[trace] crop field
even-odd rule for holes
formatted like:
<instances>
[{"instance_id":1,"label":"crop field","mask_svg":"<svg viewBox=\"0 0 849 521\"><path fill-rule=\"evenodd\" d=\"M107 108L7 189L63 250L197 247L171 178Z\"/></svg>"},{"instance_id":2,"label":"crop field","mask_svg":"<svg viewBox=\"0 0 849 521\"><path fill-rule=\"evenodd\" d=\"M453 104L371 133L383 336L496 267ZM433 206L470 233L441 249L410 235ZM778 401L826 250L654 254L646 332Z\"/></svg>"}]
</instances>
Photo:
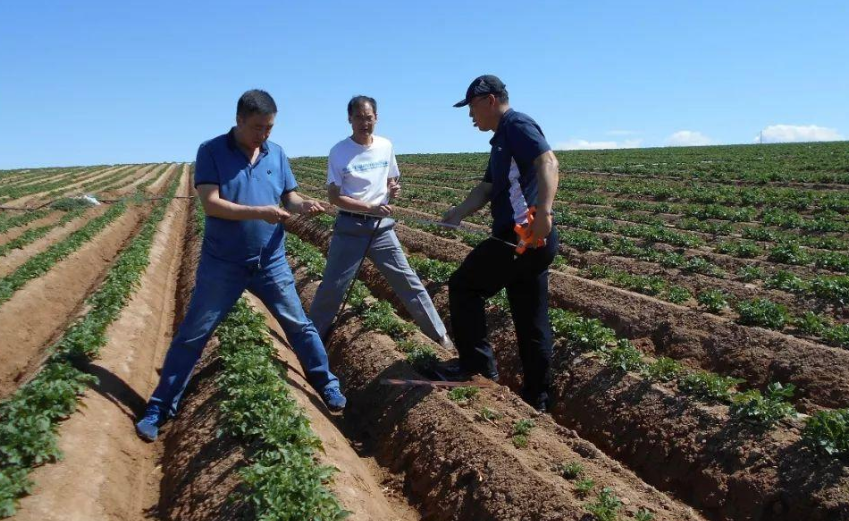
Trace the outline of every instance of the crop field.
<instances>
[{"instance_id":1,"label":"crop field","mask_svg":"<svg viewBox=\"0 0 849 521\"><path fill-rule=\"evenodd\" d=\"M178 414L153 445L137 439L132 424L156 384L162 360L191 295L204 226L202 208L193 196L191 163L0 170L0 516L26 520L209 520L240 519L684 521L849 521L849 142L830 143L558 152L561 172L555 212L562 245L550 273L550 313L555 340L552 410L540 415L518 398L522 370L506 296L500 293L487 304L488 333L498 358L501 385L445 389L383 385L386 378L419 379L430 364L455 357L420 333L377 269L366 262L327 349L349 403L343 416L330 416L306 381L281 329L258 299L247 293L210 341ZM448 278L473 247L487 237L491 217L485 208L454 231L432 224L483 177L487 154L400 155L402 194L394 203L395 231L448 326ZM285 248L304 306L308 309L323 272L334 217L290 218ZM291 161L302 194L325 201L326 158L299 158ZM73 196L91 193L106 204L87 206Z\"/></svg>"}]
</instances>

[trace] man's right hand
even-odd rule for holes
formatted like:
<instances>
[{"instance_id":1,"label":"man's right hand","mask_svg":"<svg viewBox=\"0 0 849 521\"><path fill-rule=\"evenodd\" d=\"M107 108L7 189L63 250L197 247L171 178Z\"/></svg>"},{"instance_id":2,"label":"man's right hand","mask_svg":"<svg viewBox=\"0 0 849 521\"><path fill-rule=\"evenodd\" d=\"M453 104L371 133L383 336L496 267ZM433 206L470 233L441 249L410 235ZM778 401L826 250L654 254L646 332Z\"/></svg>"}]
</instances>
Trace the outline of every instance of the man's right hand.
<instances>
[{"instance_id":1,"label":"man's right hand","mask_svg":"<svg viewBox=\"0 0 849 521\"><path fill-rule=\"evenodd\" d=\"M391 215L392 211L392 207L387 204L373 204L370 212L381 217L387 217Z\"/></svg>"},{"instance_id":2,"label":"man's right hand","mask_svg":"<svg viewBox=\"0 0 849 521\"><path fill-rule=\"evenodd\" d=\"M285 219L291 216L291 214L278 206L270 205L266 206L260 207L260 218L270 224L277 224L281 222Z\"/></svg>"},{"instance_id":3,"label":"man's right hand","mask_svg":"<svg viewBox=\"0 0 849 521\"><path fill-rule=\"evenodd\" d=\"M458 210L457 206L451 206L443 215L442 222L448 224L457 226L461 222L463 217Z\"/></svg>"}]
</instances>

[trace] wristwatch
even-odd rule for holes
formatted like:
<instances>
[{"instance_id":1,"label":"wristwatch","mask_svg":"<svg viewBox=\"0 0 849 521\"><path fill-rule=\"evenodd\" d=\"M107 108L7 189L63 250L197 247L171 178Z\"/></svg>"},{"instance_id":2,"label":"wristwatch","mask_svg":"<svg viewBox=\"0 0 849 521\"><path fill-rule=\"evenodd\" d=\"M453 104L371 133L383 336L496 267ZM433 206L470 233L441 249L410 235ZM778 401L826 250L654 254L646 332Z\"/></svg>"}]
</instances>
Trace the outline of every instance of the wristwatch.
<instances>
[{"instance_id":1,"label":"wristwatch","mask_svg":"<svg viewBox=\"0 0 849 521\"><path fill-rule=\"evenodd\" d=\"M538 214L543 215L547 215L554 216L555 214L556 213L552 210L550 210L538 209L537 212Z\"/></svg>"}]
</instances>

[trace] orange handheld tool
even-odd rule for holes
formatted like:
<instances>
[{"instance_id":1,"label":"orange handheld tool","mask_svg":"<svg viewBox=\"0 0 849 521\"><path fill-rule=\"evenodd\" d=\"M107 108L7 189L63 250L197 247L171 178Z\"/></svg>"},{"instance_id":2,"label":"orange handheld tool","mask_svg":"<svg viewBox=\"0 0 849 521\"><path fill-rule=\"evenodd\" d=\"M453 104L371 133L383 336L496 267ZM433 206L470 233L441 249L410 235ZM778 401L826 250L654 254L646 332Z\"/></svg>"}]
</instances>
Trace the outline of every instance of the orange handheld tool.
<instances>
[{"instance_id":1,"label":"orange handheld tool","mask_svg":"<svg viewBox=\"0 0 849 521\"><path fill-rule=\"evenodd\" d=\"M536 206L531 206L528 210L527 224L514 224L514 230L518 237L517 245L515 249L517 254L523 254L531 243L533 239L531 230L531 226L534 221L536 214ZM539 238L536 242L536 247L543 247L546 243L545 238Z\"/></svg>"}]
</instances>

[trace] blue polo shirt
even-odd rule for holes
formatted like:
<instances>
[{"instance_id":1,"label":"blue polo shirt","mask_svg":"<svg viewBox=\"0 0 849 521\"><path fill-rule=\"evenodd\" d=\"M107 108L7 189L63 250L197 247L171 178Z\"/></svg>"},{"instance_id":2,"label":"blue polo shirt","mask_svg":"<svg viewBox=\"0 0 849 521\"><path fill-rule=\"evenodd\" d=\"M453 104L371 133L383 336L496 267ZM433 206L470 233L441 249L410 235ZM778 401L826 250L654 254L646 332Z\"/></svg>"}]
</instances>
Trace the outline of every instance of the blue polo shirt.
<instances>
[{"instance_id":1,"label":"blue polo shirt","mask_svg":"<svg viewBox=\"0 0 849 521\"><path fill-rule=\"evenodd\" d=\"M509 109L501 118L495 133L490 142L492 146L488 165L483 181L493 185L490 199L493 222L492 233L499 237L512 236L514 224L527 222L528 207L536 204L538 193L537 173L534 164L535 159L551 149L539 125L530 117L525 114Z\"/></svg>"},{"instance_id":2,"label":"blue polo shirt","mask_svg":"<svg viewBox=\"0 0 849 521\"><path fill-rule=\"evenodd\" d=\"M234 203L247 206L279 205L283 195L296 189L297 184L283 149L277 144L267 141L262 145L260 154L255 164L251 165L249 158L237 147L232 128L229 133L218 136L200 145L196 158L194 185L213 184L218 185L221 198ZM270 262L284 255L284 229L282 224L270 224L260 219L239 221L223 219L206 215L203 252L223 260L236 263Z\"/></svg>"}]
</instances>

